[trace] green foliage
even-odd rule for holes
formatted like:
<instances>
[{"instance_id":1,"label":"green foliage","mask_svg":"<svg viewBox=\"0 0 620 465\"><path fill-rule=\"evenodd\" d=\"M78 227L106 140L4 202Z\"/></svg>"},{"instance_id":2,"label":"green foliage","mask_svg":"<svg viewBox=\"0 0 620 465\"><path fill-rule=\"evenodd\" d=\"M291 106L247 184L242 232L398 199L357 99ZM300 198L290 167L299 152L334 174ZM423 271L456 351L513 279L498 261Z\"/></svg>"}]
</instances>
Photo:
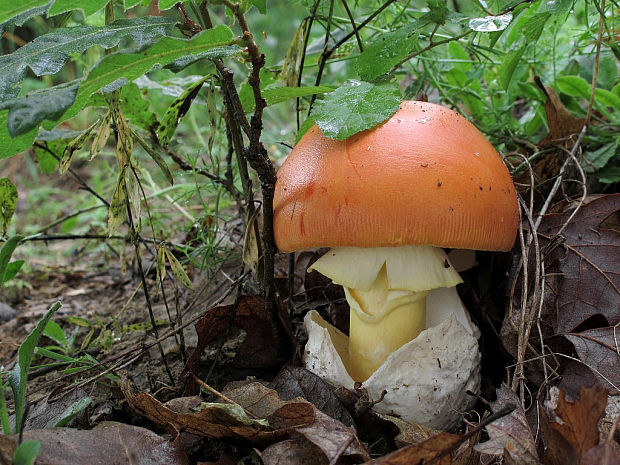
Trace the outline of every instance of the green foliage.
<instances>
[{"instance_id":1,"label":"green foliage","mask_svg":"<svg viewBox=\"0 0 620 465\"><path fill-rule=\"evenodd\" d=\"M34 465L36 458L39 454L41 449L41 445L40 441L34 440L25 440L17 447L14 453L13 461L14 465Z\"/></svg>"},{"instance_id":2,"label":"green foliage","mask_svg":"<svg viewBox=\"0 0 620 465\"><path fill-rule=\"evenodd\" d=\"M72 0L55 0L48 13L48 15L52 16L78 9L83 11L84 15L88 16L103 8L110 0L81 0L76 5L76 2Z\"/></svg>"},{"instance_id":3,"label":"green foliage","mask_svg":"<svg viewBox=\"0 0 620 465\"><path fill-rule=\"evenodd\" d=\"M24 238L20 235L14 235L5 241L0 251L0 287L17 273L23 264L23 260L10 263L10 258L18 245ZM11 268L12 263L14 264Z\"/></svg>"},{"instance_id":4,"label":"green foliage","mask_svg":"<svg viewBox=\"0 0 620 465\"><path fill-rule=\"evenodd\" d=\"M20 1L6 1L0 2L0 24L12 18L17 17L21 14L37 7L40 7L50 2L47 0L22 0Z\"/></svg>"},{"instance_id":5,"label":"green foliage","mask_svg":"<svg viewBox=\"0 0 620 465\"><path fill-rule=\"evenodd\" d=\"M166 18L156 17L146 17L129 20L121 19L109 25L102 27L83 26L79 27L61 28L38 37L10 54L0 56L0 102L8 100L17 96L27 69L30 68L34 74L38 76L55 74L59 72L66 61L73 54L79 54L92 47L97 46L109 49L118 45L123 38L128 36L133 39L138 47L142 47L160 37L169 35L174 25L174 21Z\"/></svg>"},{"instance_id":6,"label":"green foliage","mask_svg":"<svg viewBox=\"0 0 620 465\"><path fill-rule=\"evenodd\" d=\"M0 214L2 217L2 237L6 234L10 223L14 214L17 204L18 194L16 186L7 178L0 178Z\"/></svg>"},{"instance_id":7,"label":"green foliage","mask_svg":"<svg viewBox=\"0 0 620 465\"><path fill-rule=\"evenodd\" d=\"M15 408L15 432L19 434L24 413L27 375L35 353L35 349L44 330L48 322L52 316L61 306L61 302L55 302L46 313L19 348L17 362L14 368L8 374L8 380L13 392Z\"/></svg>"},{"instance_id":8,"label":"green foliage","mask_svg":"<svg viewBox=\"0 0 620 465\"><path fill-rule=\"evenodd\" d=\"M313 114L314 119L325 136L340 140L345 139L356 133L374 126L386 120L396 112L401 101L401 96L397 83L376 84L354 80L348 80L343 85L327 96L324 100L317 102Z\"/></svg>"}]
</instances>

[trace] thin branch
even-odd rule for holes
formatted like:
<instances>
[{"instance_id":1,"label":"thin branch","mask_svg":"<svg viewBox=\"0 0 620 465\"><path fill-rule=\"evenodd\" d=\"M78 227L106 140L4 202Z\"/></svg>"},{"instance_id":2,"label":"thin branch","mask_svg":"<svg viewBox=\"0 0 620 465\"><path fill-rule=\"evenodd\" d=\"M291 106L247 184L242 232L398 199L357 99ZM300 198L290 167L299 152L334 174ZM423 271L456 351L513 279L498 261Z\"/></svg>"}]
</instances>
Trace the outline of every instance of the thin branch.
<instances>
[{"instance_id":1,"label":"thin branch","mask_svg":"<svg viewBox=\"0 0 620 465\"><path fill-rule=\"evenodd\" d=\"M355 20L349 7L346 1L347 0L342 0L343 5L345 9L351 23L358 45L360 52L364 52L363 45L363 44L359 34L358 29L356 25Z\"/></svg>"}]
</instances>

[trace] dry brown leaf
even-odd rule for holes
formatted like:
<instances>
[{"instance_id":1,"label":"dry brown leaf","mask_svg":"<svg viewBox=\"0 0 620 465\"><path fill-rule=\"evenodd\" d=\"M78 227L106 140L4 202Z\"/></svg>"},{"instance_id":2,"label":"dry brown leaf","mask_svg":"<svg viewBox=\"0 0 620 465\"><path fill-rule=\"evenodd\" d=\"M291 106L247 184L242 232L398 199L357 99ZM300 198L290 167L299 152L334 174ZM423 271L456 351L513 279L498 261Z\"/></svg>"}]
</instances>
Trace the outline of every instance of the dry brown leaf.
<instances>
[{"instance_id":1,"label":"dry brown leaf","mask_svg":"<svg viewBox=\"0 0 620 465\"><path fill-rule=\"evenodd\" d=\"M542 425L546 447L543 462L550 465L578 465L587 451L597 445L599 441L599 433L597 425L605 410L607 399L607 391L598 384L586 389L580 389L580 397L574 402L569 402L564 391L558 389L557 404L554 409L541 409Z\"/></svg>"},{"instance_id":2,"label":"dry brown leaf","mask_svg":"<svg viewBox=\"0 0 620 465\"><path fill-rule=\"evenodd\" d=\"M242 296L233 316L233 305L220 306L210 309L206 315L197 322L195 326L198 337L197 347L188 359L181 376L185 383L184 395L192 395L199 392L199 387L189 373L197 373L200 364L201 356L206 347L221 340L229 333L232 328L241 328L246 334L231 365L237 369L239 377L251 374L257 376L263 371L270 370L280 366L284 358L288 357L286 349L279 342L281 338L277 330L276 324L265 308L264 300L259 296Z\"/></svg>"},{"instance_id":3,"label":"dry brown leaf","mask_svg":"<svg viewBox=\"0 0 620 465\"><path fill-rule=\"evenodd\" d=\"M611 441L606 441L601 444L590 449L582 458L580 465L620 465L620 454L617 448L614 448Z\"/></svg>"},{"instance_id":4,"label":"dry brown leaf","mask_svg":"<svg viewBox=\"0 0 620 465\"><path fill-rule=\"evenodd\" d=\"M69 428L57 428L25 431L24 440L41 440L41 452L36 461L36 465L83 464L179 465L189 465L189 461L178 440L171 442L144 428L113 422L104 422L91 430L80 430ZM13 451L15 447L16 436L0 436L0 463L13 463Z\"/></svg>"},{"instance_id":5,"label":"dry brown leaf","mask_svg":"<svg viewBox=\"0 0 620 465\"><path fill-rule=\"evenodd\" d=\"M490 440L475 446L475 450L481 453L505 457L509 455L514 462L526 465L538 465L539 461L533 436L519 399L514 392L504 385L497 390L497 400L491 404L494 413L504 408L509 404L517 406L510 414L497 419L486 427Z\"/></svg>"},{"instance_id":6,"label":"dry brown leaf","mask_svg":"<svg viewBox=\"0 0 620 465\"><path fill-rule=\"evenodd\" d=\"M618 346L618 341L620 338L620 329L617 327L608 327L606 328L600 328L584 331L580 333L571 333L566 336L574 346L579 358L586 366L596 368L596 373L602 385L610 390L610 394L620 394L620 350Z\"/></svg>"},{"instance_id":7,"label":"dry brown leaf","mask_svg":"<svg viewBox=\"0 0 620 465\"><path fill-rule=\"evenodd\" d=\"M260 455L264 465L328 465L329 463L326 457L316 445L307 441L298 439L279 442L268 447Z\"/></svg>"},{"instance_id":8,"label":"dry brown leaf","mask_svg":"<svg viewBox=\"0 0 620 465\"><path fill-rule=\"evenodd\" d=\"M545 138L540 141L538 145L543 146L558 145L562 143L571 136L577 134L582 130L584 123L584 119L575 117L569 112L561 101L553 88L544 86L537 76L536 83L548 98L545 104L545 110L549 129L549 133Z\"/></svg>"},{"instance_id":9,"label":"dry brown leaf","mask_svg":"<svg viewBox=\"0 0 620 465\"><path fill-rule=\"evenodd\" d=\"M192 411L190 407L197 405L197 398L189 398L192 400L179 399L163 404L148 393L134 393L128 382L124 381L122 385L123 392L130 405L142 415L159 424L166 425L171 425L177 429L183 428L187 432L207 437L220 439L227 438L247 440L259 444L272 442L281 439L286 436L287 430L293 427L309 423L314 420L314 407L307 402L296 401L276 403L272 402L260 391L253 392L256 401L253 409L233 398L237 402L250 414L256 418L267 420L268 425L255 421L248 415L240 415L229 410L230 404L209 404L198 411ZM251 383L254 385L263 386L258 383ZM261 399L267 400L261 404Z\"/></svg>"},{"instance_id":10,"label":"dry brown leaf","mask_svg":"<svg viewBox=\"0 0 620 465\"><path fill-rule=\"evenodd\" d=\"M442 432L426 440L416 444L405 447L385 456L371 462L372 465L407 465L423 463L425 464L432 460L433 465L448 465L452 464L452 453L454 448L461 438L460 436L448 433Z\"/></svg>"}]
</instances>

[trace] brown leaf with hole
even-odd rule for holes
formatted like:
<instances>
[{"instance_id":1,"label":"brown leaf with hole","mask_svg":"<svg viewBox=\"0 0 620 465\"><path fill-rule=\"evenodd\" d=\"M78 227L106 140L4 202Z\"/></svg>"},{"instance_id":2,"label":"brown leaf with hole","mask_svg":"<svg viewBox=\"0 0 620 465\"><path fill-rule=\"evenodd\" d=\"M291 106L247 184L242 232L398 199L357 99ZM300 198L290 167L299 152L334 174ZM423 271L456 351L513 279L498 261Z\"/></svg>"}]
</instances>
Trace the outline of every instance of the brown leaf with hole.
<instances>
[{"instance_id":1,"label":"brown leaf with hole","mask_svg":"<svg viewBox=\"0 0 620 465\"><path fill-rule=\"evenodd\" d=\"M583 456L580 465L620 465L620 453L618 452L618 448L614 448L612 441L606 441L592 448Z\"/></svg>"},{"instance_id":2,"label":"brown leaf with hole","mask_svg":"<svg viewBox=\"0 0 620 465\"><path fill-rule=\"evenodd\" d=\"M452 464L452 454L455 447L462 438L458 435L442 432L422 442L402 448L385 456L372 461L371 465L407 465L423 463L427 463L432 460L433 465L448 465Z\"/></svg>"},{"instance_id":3,"label":"brown leaf with hole","mask_svg":"<svg viewBox=\"0 0 620 465\"><path fill-rule=\"evenodd\" d=\"M513 404L517 407L508 415L502 417L489 424L486 428L490 439L485 442L475 446L475 450L481 453L505 457L509 455L514 462L526 465L538 465L539 461L533 436L518 396L511 389L504 385L497 390L497 400L491 404L493 412L497 412L509 404Z\"/></svg>"},{"instance_id":4,"label":"brown leaf with hole","mask_svg":"<svg viewBox=\"0 0 620 465\"><path fill-rule=\"evenodd\" d=\"M596 369L594 373L598 376L602 386L608 388L611 394L619 394L618 387L620 387L620 349L617 342L620 338L620 329L617 327L608 327L589 330L578 333L570 333L566 336L574 346L580 360L587 366Z\"/></svg>"},{"instance_id":5,"label":"brown leaf with hole","mask_svg":"<svg viewBox=\"0 0 620 465\"><path fill-rule=\"evenodd\" d=\"M233 396L232 400L241 404L234 411L230 404L208 404L198 411L192 409L200 406L200 397L175 399L164 405L148 393L134 393L126 379L121 387L125 396L132 408L155 423L172 426L177 429L181 428L190 433L217 439L242 439L260 444L268 443L281 439L287 435L287 429L314 422L314 406L304 401L278 402L270 402L268 397L256 386L252 393L255 400L254 405L245 405ZM238 412L241 407L246 412ZM259 421L265 419L267 423ZM263 386L258 383L251 384Z\"/></svg>"},{"instance_id":6,"label":"brown leaf with hole","mask_svg":"<svg viewBox=\"0 0 620 465\"><path fill-rule=\"evenodd\" d=\"M188 373L197 373L199 367L202 354L207 346L221 341L235 328L243 330L246 334L232 363L241 378L250 374L257 376L263 371L268 371L280 366L283 360L289 356L287 349L281 342L280 334L270 314L266 311L264 300L259 296L242 296L235 311L234 305L221 306L210 309L205 316L198 321L195 326L198 337L198 342L197 346L188 359L180 377L185 384L184 395L192 395L199 392L199 386Z\"/></svg>"},{"instance_id":7,"label":"brown leaf with hole","mask_svg":"<svg viewBox=\"0 0 620 465\"><path fill-rule=\"evenodd\" d=\"M549 408L541 409L542 426L546 447L543 462L549 465L578 465L587 451L599 443L599 433L597 425L605 410L607 399L607 394L605 389L598 385L594 385L590 388L580 390L580 397L573 402L567 401L565 392L557 389L557 403L554 409Z\"/></svg>"},{"instance_id":8,"label":"brown leaf with hole","mask_svg":"<svg viewBox=\"0 0 620 465\"><path fill-rule=\"evenodd\" d=\"M171 442L144 428L113 422L104 422L91 430L80 430L69 428L56 428L25 431L23 440L37 440L41 442L41 451L36 460L36 465L81 464L121 464L144 465L189 465L189 461L178 440ZM16 436L0 436L0 463L13 463L13 452L16 446Z\"/></svg>"}]
</instances>

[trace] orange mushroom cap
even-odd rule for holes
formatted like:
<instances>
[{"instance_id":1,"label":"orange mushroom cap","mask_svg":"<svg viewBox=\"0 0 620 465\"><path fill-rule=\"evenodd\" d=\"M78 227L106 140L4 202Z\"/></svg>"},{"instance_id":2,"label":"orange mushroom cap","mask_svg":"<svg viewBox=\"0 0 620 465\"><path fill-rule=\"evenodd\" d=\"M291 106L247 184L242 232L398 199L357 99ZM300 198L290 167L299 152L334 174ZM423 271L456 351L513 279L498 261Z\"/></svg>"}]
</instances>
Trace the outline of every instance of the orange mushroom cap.
<instances>
[{"instance_id":1,"label":"orange mushroom cap","mask_svg":"<svg viewBox=\"0 0 620 465\"><path fill-rule=\"evenodd\" d=\"M495 149L477 128L454 111L435 104L417 101L404 101L390 119L378 126L341 141L326 139L316 125L307 132L292 151L278 172L274 201L274 233L277 246L281 251L286 252L312 247L337 247L341 246L370 247L417 245L483 250L510 250L515 240L519 217L516 191L508 170Z\"/></svg>"}]
</instances>

